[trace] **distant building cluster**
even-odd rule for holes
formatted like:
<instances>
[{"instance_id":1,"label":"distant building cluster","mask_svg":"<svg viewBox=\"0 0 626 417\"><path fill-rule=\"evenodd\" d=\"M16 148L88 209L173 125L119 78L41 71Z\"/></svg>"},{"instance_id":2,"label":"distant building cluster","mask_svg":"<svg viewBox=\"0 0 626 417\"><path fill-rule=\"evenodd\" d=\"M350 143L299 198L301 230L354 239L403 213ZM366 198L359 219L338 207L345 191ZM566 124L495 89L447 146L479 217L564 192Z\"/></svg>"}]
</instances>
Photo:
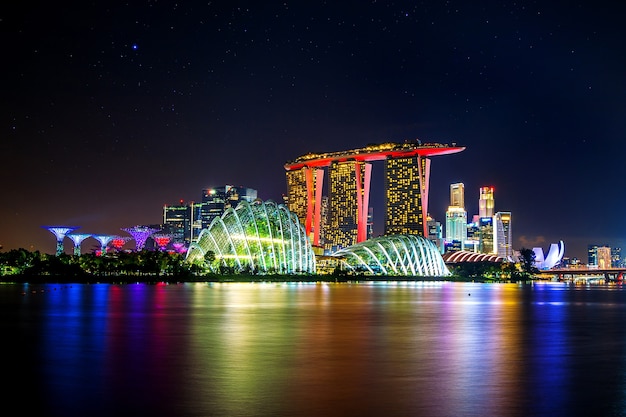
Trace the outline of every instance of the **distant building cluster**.
<instances>
[{"instance_id":1,"label":"distant building cluster","mask_svg":"<svg viewBox=\"0 0 626 417\"><path fill-rule=\"evenodd\" d=\"M185 253L190 262L208 264L216 268L250 269L263 272L311 272L317 269L309 263L316 255L325 259L327 265L343 266L351 270L398 274L448 274L438 249L427 237L432 226L428 216L428 187L430 172L430 157L461 152L461 147L416 141L401 143L386 143L348 151L319 154L308 154L285 165L288 192L282 205L259 200L255 189L227 185L202 190L202 201L163 206L163 222L159 225L140 225L122 230L131 236L72 234L77 227L47 226L57 239L57 254L62 253L65 236L74 241L74 254L80 254L80 243L90 237L99 241L101 254L113 248L119 250L132 238L135 242L135 251L147 248ZM372 239L373 212L368 205L373 161L384 161L386 210L385 215L385 237L378 240ZM363 252L374 253L386 247L375 259L358 255ZM328 177L328 192L324 192L324 176ZM285 213L297 222L285 221Z\"/></svg>"},{"instance_id":2,"label":"distant building cluster","mask_svg":"<svg viewBox=\"0 0 626 417\"><path fill-rule=\"evenodd\" d=\"M188 248L191 242L196 242L201 231L208 228L213 220L220 217L229 208L235 208L241 201L254 202L257 198L257 190L241 186L224 185L202 189L200 202L185 202L181 200L178 204L164 205L163 210L163 219L162 232L170 236L173 242L181 242Z\"/></svg>"},{"instance_id":3,"label":"distant building cluster","mask_svg":"<svg viewBox=\"0 0 626 417\"><path fill-rule=\"evenodd\" d=\"M624 263L621 257L621 248L617 247L612 247L609 245L602 245L592 244L588 246L588 254L587 265L594 268L603 269L614 267L623 267Z\"/></svg>"},{"instance_id":4,"label":"distant building cluster","mask_svg":"<svg viewBox=\"0 0 626 417\"><path fill-rule=\"evenodd\" d=\"M485 254L492 254L503 259L511 261L515 259L513 248L512 221L512 215L510 211L495 211L494 187L486 186L479 188L478 214L473 215L469 222L465 204L465 191L463 183L455 183L450 185L450 205L446 212L446 230L445 237L442 242L443 246L442 252L463 251ZM436 235L435 241L439 242L440 238Z\"/></svg>"},{"instance_id":5,"label":"distant building cluster","mask_svg":"<svg viewBox=\"0 0 626 417\"><path fill-rule=\"evenodd\" d=\"M257 190L238 186L226 185L203 189L200 202L188 202L180 201L176 204L163 206L163 220L162 224L140 225L119 229L128 235L114 235L74 233L80 226L43 226L56 236L56 255L64 253L64 241L66 237L72 241L74 245L73 255L81 255L83 242L89 238L97 240L99 244L99 253L105 253L111 250L121 250L128 241L134 240L136 251L147 249L167 250L183 253L187 251L191 242L196 241L202 229L207 229L213 220L220 217L228 208L237 206L240 201L252 202L257 200Z\"/></svg>"}]
</instances>

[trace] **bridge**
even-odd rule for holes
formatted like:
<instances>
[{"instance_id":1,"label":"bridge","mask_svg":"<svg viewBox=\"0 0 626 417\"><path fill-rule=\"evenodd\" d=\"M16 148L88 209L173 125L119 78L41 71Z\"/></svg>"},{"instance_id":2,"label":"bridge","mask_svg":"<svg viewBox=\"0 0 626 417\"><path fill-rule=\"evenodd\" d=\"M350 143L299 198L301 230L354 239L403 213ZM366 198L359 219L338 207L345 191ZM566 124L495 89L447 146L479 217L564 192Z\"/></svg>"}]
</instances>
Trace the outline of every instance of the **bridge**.
<instances>
[{"instance_id":1,"label":"bridge","mask_svg":"<svg viewBox=\"0 0 626 417\"><path fill-rule=\"evenodd\" d=\"M602 279L606 282L622 283L624 279L624 273L626 272L626 268L597 268L578 267L574 268L555 268L547 270L542 270L537 274L539 277L547 275L557 279L559 281L573 281L586 280L584 281Z\"/></svg>"}]
</instances>

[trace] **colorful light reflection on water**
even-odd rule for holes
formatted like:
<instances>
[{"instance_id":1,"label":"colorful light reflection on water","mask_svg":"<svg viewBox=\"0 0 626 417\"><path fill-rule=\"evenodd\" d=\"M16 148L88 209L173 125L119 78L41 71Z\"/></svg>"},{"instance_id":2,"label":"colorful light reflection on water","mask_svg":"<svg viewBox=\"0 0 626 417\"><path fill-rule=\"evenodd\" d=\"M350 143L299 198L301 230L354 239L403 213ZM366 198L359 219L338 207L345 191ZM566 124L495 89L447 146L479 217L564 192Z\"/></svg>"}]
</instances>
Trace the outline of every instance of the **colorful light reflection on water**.
<instances>
[{"instance_id":1,"label":"colorful light reflection on water","mask_svg":"<svg viewBox=\"0 0 626 417\"><path fill-rule=\"evenodd\" d=\"M435 283L402 283L308 284L47 285L43 286L0 285L1 331L8 355L19 367L6 379L14 382L7 392L7 398L22 398L27 391L32 400L28 405L42 409L41 415L86 416L132 415L173 416L345 416L393 415L448 416L495 416L622 415L626 385L626 327L622 322L626 312L626 294L621 287L598 286Z\"/></svg>"}]
</instances>

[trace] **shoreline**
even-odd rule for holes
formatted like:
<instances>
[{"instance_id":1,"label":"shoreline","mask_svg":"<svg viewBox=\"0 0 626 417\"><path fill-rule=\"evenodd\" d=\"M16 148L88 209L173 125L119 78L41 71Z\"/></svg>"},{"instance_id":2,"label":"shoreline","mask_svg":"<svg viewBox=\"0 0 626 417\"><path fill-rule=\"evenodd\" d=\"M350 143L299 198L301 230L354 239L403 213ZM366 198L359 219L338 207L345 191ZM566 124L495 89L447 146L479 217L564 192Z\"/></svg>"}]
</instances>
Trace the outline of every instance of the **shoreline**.
<instances>
[{"instance_id":1,"label":"shoreline","mask_svg":"<svg viewBox=\"0 0 626 417\"><path fill-rule=\"evenodd\" d=\"M336 276L314 275L238 275L176 276L152 275L133 276L121 275L93 276L52 276L48 275L40 276L10 275L0 276L0 284L115 284L132 284L143 283L147 284L168 283L288 283L306 282L341 283L374 282L457 282L498 283L513 283L514 281L506 280L498 281L482 279L469 279L458 277L423 277L401 276Z\"/></svg>"}]
</instances>

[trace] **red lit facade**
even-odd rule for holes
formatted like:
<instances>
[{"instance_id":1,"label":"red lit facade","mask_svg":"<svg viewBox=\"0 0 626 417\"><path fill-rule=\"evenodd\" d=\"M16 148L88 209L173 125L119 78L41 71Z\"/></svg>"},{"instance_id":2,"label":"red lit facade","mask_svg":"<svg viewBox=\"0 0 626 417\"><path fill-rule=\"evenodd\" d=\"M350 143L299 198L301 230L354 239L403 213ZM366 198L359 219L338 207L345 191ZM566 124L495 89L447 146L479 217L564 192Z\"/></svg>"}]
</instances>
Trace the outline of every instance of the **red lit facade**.
<instances>
[{"instance_id":1,"label":"red lit facade","mask_svg":"<svg viewBox=\"0 0 626 417\"><path fill-rule=\"evenodd\" d=\"M288 189L288 208L297 215L303 224L314 246L344 247L367 240L367 218L369 209L370 189L372 170L371 162L398 159L416 161L419 193L408 203L411 207L398 206L402 210L418 211L416 215L423 220L409 219L405 228L391 224L394 215L388 209L386 215L385 234L413 233L425 235L428 193L430 157L453 154L463 151L464 147L453 146L431 143L410 142L405 143L385 143L347 151L316 154L307 154L285 164ZM328 231L321 231L325 220L321 218L321 212L325 171L335 172L330 177L329 185ZM391 198L404 199L411 194L398 183L391 189L386 189L385 194L388 206ZM322 233L326 234L326 242L321 241ZM404 232L406 227L413 231ZM390 175L386 168L386 176ZM387 180L385 188L389 188Z\"/></svg>"}]
</instances>

